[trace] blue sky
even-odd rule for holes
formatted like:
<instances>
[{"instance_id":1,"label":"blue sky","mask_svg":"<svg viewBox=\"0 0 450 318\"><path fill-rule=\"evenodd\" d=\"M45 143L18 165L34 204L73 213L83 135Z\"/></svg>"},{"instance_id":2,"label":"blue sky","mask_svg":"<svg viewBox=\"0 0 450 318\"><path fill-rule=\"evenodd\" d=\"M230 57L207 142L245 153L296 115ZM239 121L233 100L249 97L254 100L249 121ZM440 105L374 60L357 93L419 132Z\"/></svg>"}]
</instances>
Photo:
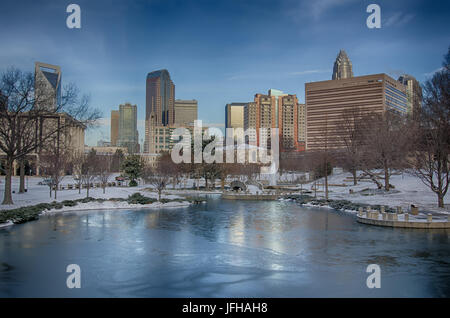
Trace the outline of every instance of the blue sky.
<instances>
[{"instance_id":1,"label":"blue sky","mask_svg":"<svg viewBox=\"0 0 450 318\"><path fill-rule=\"evenodd\" d=\"M109 113L121 103L130 102L138 105L138 112L140 140L144 137L145 91L145 79L148 72L163 68L168 69L176 86L176 99L197 99L199 103L199 118L208 123L223 126L225 103L251 101L255 93L266 93L269 88L276 88L298 96L304 102L304 82L331 79L332 66L340 48L345 49L352 61L355 76L384 72L397 78L400 73L408 73L422 81L439 68L450 43L450 1L317 0L313 1L287 0L270 1L264 0L129 0L125 1L75 0L31 1L16 0L0 2L0 71L11 65L33 72L35 60L61 66L63 82L75 82L83 92L91 94L91 104L101 109L105 117L97 128L87 132L86 144L93 145L100 139L109 140ZM71 2L81 6L82 29L67 29L66 24L66 8ZM366 7L372 2L381 6L382 29L368 29Z\"/></svg>"}]
</instances>

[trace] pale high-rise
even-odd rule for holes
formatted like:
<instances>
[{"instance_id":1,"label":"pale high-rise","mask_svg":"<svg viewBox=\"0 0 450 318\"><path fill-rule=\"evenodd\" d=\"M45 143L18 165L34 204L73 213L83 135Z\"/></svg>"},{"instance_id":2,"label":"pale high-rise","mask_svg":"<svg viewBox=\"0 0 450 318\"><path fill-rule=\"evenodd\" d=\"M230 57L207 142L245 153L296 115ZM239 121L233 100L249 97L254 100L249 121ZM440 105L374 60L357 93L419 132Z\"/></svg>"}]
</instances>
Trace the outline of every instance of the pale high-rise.
<instances>
[{"instance_id":1,"label":"pale high-rise","mask_svg":"<svg viewBox=\"0 0 450 318\"><path fill-rule=\"evenodd\" d=\"M174 104L175 120L175 125L185 126L192 125L193 122L198 119L198 104L197 100L184 100L176 99Z\"/></svg>"}]
</instances>

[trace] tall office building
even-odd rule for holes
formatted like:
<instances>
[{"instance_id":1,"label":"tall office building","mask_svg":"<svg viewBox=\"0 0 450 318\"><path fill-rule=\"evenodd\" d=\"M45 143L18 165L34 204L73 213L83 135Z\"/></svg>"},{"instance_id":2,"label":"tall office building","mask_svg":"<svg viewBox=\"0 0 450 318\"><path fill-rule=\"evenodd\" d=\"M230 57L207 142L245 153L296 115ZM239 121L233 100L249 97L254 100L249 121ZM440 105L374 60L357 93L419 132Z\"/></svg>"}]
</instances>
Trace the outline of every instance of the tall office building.
<instances>
[{"instance_id":1,"label":"tall office building","mask_svg":"<svg viewBox=\"0 0 450 318\"><path fill-rule=\"evenodd\" d=\"M336 80L349 78L353 77L352 64L347 54L344 50L340 50L340 51L335 61L333 69L332 80Z\"/></svg>"},{"instance_id":2,"label":"tall office building","mask_svg":"<svg viewBox=\"0 0 450 318\"><path fill-rule=\"evenodd\" d=\"M407 74L403 74L405 75L400 76L398 80L400 82L406 87L407 101L407 114L413 114L421 108L422 104L422 89L419 82L412 76Z\"/></svg>"},{"instance_id":3,"label":"tall office building","mask_svg":"<svg viewBox=\"0 0 450 318\"><path fill-rule=\"evenodd\" d=\"M174 121L175 125L179 125L184 126L192 125L194 121L198 119L198 104L197 100L184 100L176 99L174 103L174 107L175 119Z\"/></svg>"},{"instance_id":4,"label":"tall office building","mask_svg":"<svg viewBox=\"0 0 450 318\"><path fill-rule=\"evenodd\" d=\"M375 74L344 79L315 82L305 84L306 114L306 146L307 150L316 150L324 148L326 143L328 148L336 148L343 147L341 131L339 131L339 126L343 119L343 114L347 109L357 108L363 113L382 113L386 111L390 111L405 115L407 111L407 103L406 90L404 85L385 74Z\"/></svg>"},{"instance_id":5,"label":"tall office building","mask_svg":"<svg viewBox=\"0 0 450 318\"><path fill-rule=\"evenodd\" d=\"M111 113L111 131L110 136L111 146L117 146L118 137L119 133L119 111L115 110L112 110Z\"/></svg>"},{"instance_id":6,"label":"tall office building","mask_svg":"<svg viewBox=\"0 0 450 318\"><path fill-rule=\"evenodd\" d=\"M126 147L129 153L135 153L139 152L138 134L137 125L137 106L127 103L119 106L119 125L117 146L122 147Z\"/></svg>"},{"instance_id":7,"label":"tall office building","mask_svg":"<svg viewBox=\"0 0 450 318\"><path fill-rule=\"evenodd\" d=\"M246 138L248 143L260 146L262 145L261 137L267 140L267 146L270 147L271 128L279 128L280 147L280 151L300 151L304 150L303 144L299 138L299 124L303 123L298 119L299 113L299 104L296 95L286 94L278 90L270 89L267 95L259 94L255 94L254 102L246 104L244 108L244 129L254 128L254 132L249 133ZM260 128L266 128L266 135L260 135Z\"/></svg>"},{"instance_id":8,"label":"tall office building","mask_svg":"<svg viewBox=\"0 0 450 318\"><path fill-rule=\"evenodd\" d=\"M174 101L175 99L175 86L171 79L168 71L164 69L148 73L146 81L146 107L145 130L145 137L144 152L149 152L149 140L150 126L152 123L157 126L162 126L173 125L175 121Z\"/></svg>"},{"instance_id":9,"label":"tall office building","mask_svg":"<svg viewBox=\"0 0 450 318\"><path fill-rule=\"evenodd\" d=\"M226 104L225 109L225 128L233 128L233 138L235 137L237 132L235 128L244 128L244 110L246 103L229 103L231 104Z\"/></svg>"},{"instance_id":10,"label":"tall office building","mask_svg":"<svg viewBox=\"0 0 450 318\"><path fill-rule=\"evenodd\" d=\"M37 106L53 111L59 107L61 100L61 68L58 66L44 63L40 62L35 62L35 97Z\"/></svg>"}]
</instances>

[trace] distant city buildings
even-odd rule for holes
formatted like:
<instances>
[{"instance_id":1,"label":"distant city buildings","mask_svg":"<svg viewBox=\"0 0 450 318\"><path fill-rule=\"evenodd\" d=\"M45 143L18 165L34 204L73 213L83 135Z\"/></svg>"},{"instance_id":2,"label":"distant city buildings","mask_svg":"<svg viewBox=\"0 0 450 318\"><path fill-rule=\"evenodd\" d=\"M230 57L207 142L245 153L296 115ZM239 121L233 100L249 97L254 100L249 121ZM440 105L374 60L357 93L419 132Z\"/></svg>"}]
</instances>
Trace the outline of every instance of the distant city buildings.
<instances>
[{"instance_id":1,"label":"distant city buildings","mask_svg":"<svg viewBox=\"0 0 450 318\"><path fill-rule=\"evenodd\" d=\"M175 117L174 124L184 126L192 125L194 121L198 119L198 104L197 100L186 100L176 99L174 105L174 111Z\"/></svg>"},{"instance_id":2,"label":"distant city buildings","mask_svg":"<svg viewBox=\"0 0 450 318\"><path fill-rule=\"evenodd\" d=\"M324 148L325 144L330 148L335 148L342 147L341 134L338 128L340 123L343 119L343 115L346 110L357 108L363 113L382 113L386 111L390 111L404 115L407 111L407 98L405 85L399 82L385 74L370 75L354 77L337 80L322 81L318 82L306 83L305 88L307 135L306 146L307 150L316 150Z\"/></svg>"},{"instance_id":3,"label":"distant city buildings","mask_svg":"<svg viewBox=\"0 0 450 318\"><path fill-rule=\"evenodd\" d=\"M149 134L150 132L150 125L153 124L157 126L164 126L173 125L175 122L175 109L174 105L175 97L175 86L171 79L168 71L164 69L148 73L146 81L146 107L145 130L145 137L144 152L149 152L150 144L149 146L150 138Z\"/></svg>"},{"instance_id":4,"label":"distant city buildings","mask_svg":"<svg viewBox=\"0 0 450 318\"><path fill-rule=\"evenodd\" d=\"M111 147L111 142L102 140L99 140L97 143L97 147Z\"/></svg>"},{"instance_id":5,"label":"distant city buildings","mask_svg":"<svg viewBox=\"0 0 450 318\"><path fill-rule=\"evenodd\" d=\"M129 153L136 153L140 152L138 140L137 119L137 106L127 103L119 106L119 126L118 135L117 146L122 147L126 147Z\"/></svg>"},{"instance_id":6,"label":"distant city buildings","mask_svg":"<svg viewBox=\"0 0 450 318\"><path fill-rule=\"evenodd\" d=\"M352 63L351 62L347 54L344 50L340 50L335 62L333 68L332 80L336 80L349 78L353 77Z\"/></svg>"},{"instance_id":7,"label":"distant city buildings","mask_svg":"<svg viewBox=\"0 0 450 318\"><path fill-rule=\"evenodd\" d=\"M110 131L111 146L117 146L117 144L119 133L119 111L117 110L112 110L111 113L111 133Z\"/></svg>"},{"instance_id":8,"label":"distant city buildings","mask_svg":"<svg viewBox=\"0 0 450 318\"><path fill-rule=\"evenodd\" d=\"M54 111L58 108L61 102L61 68L58 66L40 62L35 62L35 100L37 107L41 107Z\"/></svg>"},{"instance_id":9,"label":"distant city buildings","mask_svg":"<svg viewBox=\"0 0 450 318\"><path fill-rule=\"evenodd\" d=\"M403 74L405 75L400 76L398 80L401 83L406 86L407 102L407 113L412 114L416 113L422 106L422 89L419 82L412 76L407 74Z\"/></svg>"}]
</instances>

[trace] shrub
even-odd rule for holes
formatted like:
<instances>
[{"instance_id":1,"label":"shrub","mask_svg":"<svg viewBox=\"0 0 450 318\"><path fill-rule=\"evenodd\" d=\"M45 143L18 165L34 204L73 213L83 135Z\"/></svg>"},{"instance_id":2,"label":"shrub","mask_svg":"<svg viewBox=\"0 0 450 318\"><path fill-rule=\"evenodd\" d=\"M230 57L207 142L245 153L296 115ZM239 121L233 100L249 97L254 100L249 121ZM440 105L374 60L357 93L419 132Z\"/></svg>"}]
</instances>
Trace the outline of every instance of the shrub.
<instances>
[{"instance_id":1,"label":"shrub","mask_svg":"<svg viewBox=\"0 0 450 318\"><path fill-rule=\"evenodd\" d=\"M136 181L135 180L131 180L129 183L130 188L131 187L134 187L138 185Z\"/></svg>"},{"instance_id":2,"label":"shrub","mask_svg":"<svg viewBox=\"0 0 450 318\"><path fill-rule=\"evenodd\" d=\"M133 194L128 197L127 202L130 204L150 204L155 202L157 200L155 199L144 196L138 192Z\"/></svg>"}]
</instances>

